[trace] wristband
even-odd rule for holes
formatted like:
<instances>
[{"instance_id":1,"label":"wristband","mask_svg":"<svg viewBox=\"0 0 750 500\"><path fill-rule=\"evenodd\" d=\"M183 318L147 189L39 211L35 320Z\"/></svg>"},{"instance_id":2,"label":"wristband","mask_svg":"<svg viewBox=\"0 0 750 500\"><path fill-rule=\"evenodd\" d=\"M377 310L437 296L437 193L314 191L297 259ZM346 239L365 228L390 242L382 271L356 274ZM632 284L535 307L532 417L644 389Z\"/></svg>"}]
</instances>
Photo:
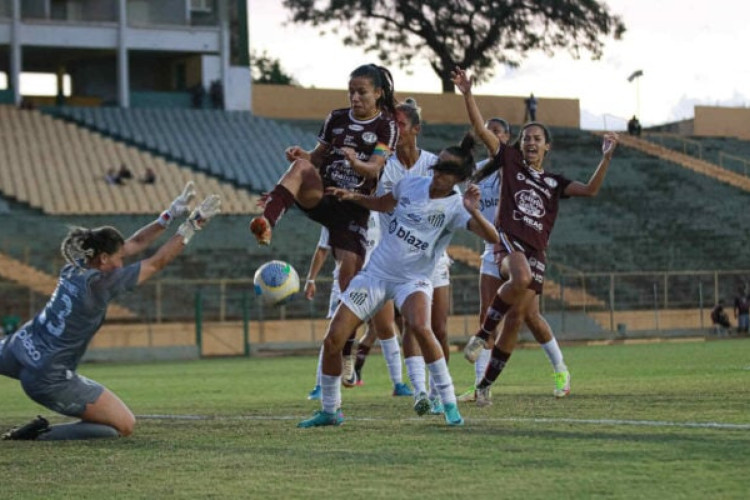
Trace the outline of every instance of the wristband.
<instances>
[{"instance_id":1,"label":"wristband","mask_svg":"<svg viewBox=\"0 0 750 500\"><path fill-rule=\"evenodd\" d=\"M315 284L315 280L313 279L307 279L306 282L306 284Z\"/></svg>"},{"instance_id":2,"label":"wristband","mask_svg":"<svg viewBox=\"0 0 750 500\"><path fill-rule=\"evenodd\" d=\"M164 228L167 228L171 223L173 219L169 212L169 210L166 210L161 213L156 222Z\"/></svg>"}]
</instances>

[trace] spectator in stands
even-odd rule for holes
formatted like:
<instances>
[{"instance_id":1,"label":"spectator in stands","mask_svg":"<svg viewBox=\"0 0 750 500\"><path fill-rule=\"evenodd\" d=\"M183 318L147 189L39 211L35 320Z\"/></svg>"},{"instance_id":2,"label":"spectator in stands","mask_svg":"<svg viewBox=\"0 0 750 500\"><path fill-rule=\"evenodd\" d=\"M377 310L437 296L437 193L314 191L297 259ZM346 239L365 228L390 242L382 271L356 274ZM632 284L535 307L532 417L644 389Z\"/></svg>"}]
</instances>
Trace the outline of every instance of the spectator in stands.
<instances>
[{"instance_id":1,"label":"spectator in stands","mask_svg":"<svg viewBox=\"0 0 750 500\"><path fill-rule=\"evenodd\" d=\"M210 86L209 92L212 105L213 109L223 109L224 105L223 88L220 80L214 80Z\"/></svg>"},{"instance_id":2,"label":"spectator in stands","mask_svg":"<svg viewBox=\"0 0 750 500\"><path fill-rule=\"evenodd\" d=\"M144 175L140 181L144 184L154 184L156 181L156 175L154 171L151 167L147 167L145 171Z\"/></svg>"},{"instance_id":3,"label":"spectator in stands","mask_svg":"<svg viewBox=\"0 0 750 500\"><path fill-rule=\"evenodd\" d=\"M628 122L627 126L629 135L634 136L640 136L642 128L638 118L634 115Z\"/></svg>"},{"instance_id":4,"label":"spectator in stands","mask_svg":"<svg viewBox=\"0 0 750 500\"><path fill-rule=\"evenodd\" d=\"M750 298L746 292L746 288L744 284L738 286L737 294L734 300L734 316L738 323L737 328L737 333L748 333L750 322Z\"/></svg>"},{"instance_id":5,"label":"spectator in stands","mask_svg":"<svg viewBox=\"0 0 750 500\"><path fill-rule=\"evenodd\" d=\"M125 163L121 163L120 167L117 173L117 176L121 182L119 183L124 184L128 180L132 179L133 175L131 171Z\"/></svg>"},{"instance_id":6,"label":"spectator in stands","mask_svg":"<svg viewBox=\"0 0 750 500\"><path fill-rule=\"evenodd\" d=\"M192 107L196 109L202 109L206 93L204 88L202 84L199 83L190 89Z\"/></svg>"},{"instance_id":7,"label":"spectator in stands","mask_svg":"<svg viewBox=\"0 0 750 500\"><path fill-rule=\"evenodd\" d=\"M718 335L726 335L731 328L731 324L728 316L724 309L725 303L721 298L711 312L711 317L714 333Z\"/></svg>"},{"instance_id":8,"label":"spectator in stands","mask_svg":"<svg viewBox=\"0 0 750 500\"><path fill-rule=\"evenodd\" d=\"M123 183L122 179L119 178L118 171L114 168L110 168L107 172L105 179L107 184L114 185L122 185Z\"/></svg>"},{"instance_id":9,"label":"spectator in stands","mask_svg":"<svg viewBox=\"0 0 750 500\"><path fill-rule=\"evenodd\" d=\"M60 273L57 288L42 311L13 334L0 340L0 374L20 380L23 389L32 400L57 413L79 418L78 422L50 426L46 419L40 416L30 422L3 435L3 439L20 440L69 440L129 436L133 431L135 420L133 413L115 394L99 384L76 373L76 369L92 338L104 321L108 304L123 292L133 289L156 274L180 254L196 232L220 211L220 199L215 195L208 196L179 227L176 233L151 256L140 261L124 266L122 260L140 253L161 235L173 220L188 214L195 191L191 180L184 190L156 220L140 229L126 240L116 228L107 226L91 229L72 227L61 246L61 252L66 262Z\"/></svg>"},{"instance_id":10,"label":"spectator in stands","mask_svg":"<svg viewBox=\"0 0 750 500\"><path fill-rule=\"evenodd\" d=\"M483 178L496 171L503 172L499 190L499 202L495 221L500 233L501 242L495 247L495 261L501 273L508 278L498 290L487 310L482 326L464 348L464 356L473 364L484 349L488 349L490 335L503 320L501 332L491 352L491 357L484 375L477 387L476 402L478 406L490 405L490 388L508 362L517 342L520 327L537 296L541 294L544 282L546 250L559 208L559 199L570 197L592 197L597 195L603 182L618 141L617 133L605 133L601 148L602 155L597 167L587 182L571 181L562 175L545 171L544 160L551 147L551 135L547 127L538 122L530 122L523 126L516 141L510 145L500 145L493 159L474 178ZM462 94L472 127L477 131L483 127L484 121L471 92L472 82L463 69L457 68L453 73L453 82Z\"/></svg>"},{"instance_id":11,"label":"spectator in stands","mask_svg":"<svg viewBox=\"0 0 750 500\"><path fill-rule=\"evenodd\" d=\"M524 122L532 121L536 121L536 115L538 104L539 103L532 92L529 97L525 101L525 113Z\"/></svg>"}]
</instances>

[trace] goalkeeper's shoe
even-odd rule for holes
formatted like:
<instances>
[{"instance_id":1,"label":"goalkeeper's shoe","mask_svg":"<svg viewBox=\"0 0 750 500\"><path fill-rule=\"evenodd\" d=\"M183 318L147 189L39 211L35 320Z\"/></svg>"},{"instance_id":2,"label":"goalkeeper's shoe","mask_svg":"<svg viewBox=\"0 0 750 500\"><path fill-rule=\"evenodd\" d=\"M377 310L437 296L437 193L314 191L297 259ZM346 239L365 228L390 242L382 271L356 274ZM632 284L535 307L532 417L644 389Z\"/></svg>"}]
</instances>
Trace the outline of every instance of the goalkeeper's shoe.
<instances>
[{"instance_id":1,"label":"goalkeeper's shoe","mask_svg":"<svg viewBox=\"0 0 750 500\"><path fill-rule=\"evenodd\" d=\"M444 406L444 417L447 425L452 426L461 426L464 424L464 420L460 414L456 403L446 403Z\"/></svg>"},{"instance_id":2,"label":"goalkeeper's shoe","mask_svg":"<svg viewBox=\"0 0 750 500\"><path fill-rule=\"evenodd\" d=\"M413 392L407 384L402 382L395 384L393 389L392 396L414 396Z\"/></svg>"},{"instance_id":3,"label":"goalkeeper's shoe","mask_svg":"<svg viewBox=\"0 0 750 500\"><path fill-rule=\"evenodd\" d=\"M322 390L320 385L316 385L309 393L307 397L308 400L320 400L321 398L321 394Z\"/></svg>"},{"instance_id":4,"label":"goalkeeper's shoe","mask_svg":"<svg viewBox=\"0 0 750 500\"><path fill-rule=\"evenodd\" d=\"M432 415L439 415L444 414L445 410L443 405L439 397L435 397L430 399L430 409L429 413Z\"/></svg>"},{"instance_id":5,"label":"goalkeeper's shoe","mask_svg":"<svg viewBox=\"0 0 750 500\"><path fill-rule=\"evenodd\" d=\"M41 416L38 416L30 422L22 426L14 428L2 435L2 440L35 440L42 434L49 431L49 422Z\"/></svg>"},{"instance_id":6,"label":"goalkeeper's shoe","mask_svg":"<svg viewBox=\"0 0 750 500\"><path fill-rule=\"evenodd\" d=\"M467 390L463 393L457 396L457 402L474 402L476 399L476 390L475 386L473 386Z\"/></svg>"},{"instance_id":7,"label":"goalkeeper's shoe","mask_svg":"<svg viewBox=\"0 0 750 500\"><path fill-rule=\"evenodd\" d=\"M470 339L464 348L464 357L470 362L474 364L483 350L488 349L487 342L483 339L475 335L470 338Z\"/></svg>"},{"instance_id":8,"label":"goalkeeper's shoe","mask_svg":"<svg viewBox=\"0 0 750 500\"><path fill-rule=\"evenodd\" d=\"M297 426L299 428L308 428L322 426L338 426L343 424L344 420L342 411L339 409L332 413L326 412L322 410L316 411L311 418L299 422Z\"/></svg>"},{"instance_id":9,"label":"goalkeeper's shoe","mask_svg":"<svg viewBox=\"0 0 750 500\"><path fill-rule=\"evenodd\" d=\"M554 396L558 398L562 398L570 394L570 374L567 369L554 374L555 381Z\"/></svg>"},{"instance_id":10,"label":"goalkeeper's shoe","mask_svg":"<svg viewBox=\"0 0 750 500\"><path fill-rule=\"evenodd\" d=\"M357 383L358 378L356 373L354 369L354 361L351 356L346 356L343 361L342 382L342 386L349 388L354 387Z\"/></svg>"},{"instance_id":11,"label":"goalkeeper's shoe","mask_svg":"<svg viewBox=\"0 0 750 500\"><path fill-rule=\"evenodd\" d=\"M271 244L272 231L271 224L265 216L261 215L253 218L250 224L250 229L259 244L266 246Z\"/></svg>"},{"instance_id":12,"label":"goalkeeper's shoe","mask_svg":"<svg viewBox=\"0 0 750 500\"><path fill-rule=\"evenodd\" d=\"M430 408L430 402L428 397L426 393L422 392L416 397L414 408L415 412L420 416L424 415L429 412Z\"/></svg>"}]
</instances>

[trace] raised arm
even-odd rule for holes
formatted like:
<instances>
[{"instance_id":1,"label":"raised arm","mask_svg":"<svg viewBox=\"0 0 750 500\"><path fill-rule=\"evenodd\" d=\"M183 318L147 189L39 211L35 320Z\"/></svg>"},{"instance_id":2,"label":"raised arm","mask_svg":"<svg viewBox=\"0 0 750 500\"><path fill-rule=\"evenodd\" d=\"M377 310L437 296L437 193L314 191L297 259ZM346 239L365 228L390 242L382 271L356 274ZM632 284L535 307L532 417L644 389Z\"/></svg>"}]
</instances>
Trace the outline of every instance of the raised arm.
<instances>
[{"instance_id":1,"label":"raised arm","mask_svg":"<svg viewBox=\"0 0 750 500\"><path fill-rule=\"evenodd\" d=\"M469 77L463 69L457 67L452 73L453 83L463 95L468 116L475 134L486 146L492 154L496 153L500 146L500 141L497 136L490 131L485 126L485 121L476 103L471 90L473 79Z\"/></svg>"},{"instance_id":2,"label":"raised arm","mask_svg":"<svg viewBox=\"0 0 750 500\"><path fill-rule=\"evenodd\" d=\"M570 183L565 190L565 195L573 197L592 197L597 195L605 177L610 162L618 142L618 135L615 133L607 133L603 135L602 152L602 158L597 168L587 183L575 181Z\"/></svg>"},{"instance_id":3,"label":"raised arm","mask_svg":"<svg viewBox=\"0 0 750 500\"><path fill-rule=\"evenodd\" d=\"M181 253L185 246L189 243L195 232L201 230L204 225L213 217L220 212L220 198L216 195L210 195L192 212L186 221L181 224L176 234L160 247L154 255L141 261L140 272L138 278L138 284L142 283L150 278L169 264L175 257Z\"/></svg>"},{"instance_id":4,"label":"raised arm","mask_svg":"<svg viewBox=\"0 0 750 500\"><path fill-rule=\"evenodd\" d=\"M185 186L182 193L178 197L174 199L169 208L163 212L158 219L140 229L127 239L123 247L124 251L123 257L126 258L138 254L146 248L162 234L175 218L181 217L189 213L190 208L189 204L195 196L195 189L193 181L189 181Z\"/></svg>"},{"instance_id":5,"label":"raised arm","mask_svg":"<svg viewBox=\"0 0 750 500\"><path fill-rule=\"evenodd\" d=\"M375 196L369 196L339 188L330 187L326 189L326 193L335 196L340 200L351 201L367 209L380 212L391 212L396 206L397 201L390 192L379 197Z\"/></svg>"},{"instance_id":6,"label":"raised arm","mask_svg":"<svg viewBox=\"0 0 750 500\"><path fill-rule=\"evenodd\" d=\"M500 240L498 231L481 213L478 207L481 194L477 185L473 184L469 186L464 194L463 201L464 208L469 212L472 217L468 223L468 229L490 243L498 243Z\"/></svg>"}]
</instances>

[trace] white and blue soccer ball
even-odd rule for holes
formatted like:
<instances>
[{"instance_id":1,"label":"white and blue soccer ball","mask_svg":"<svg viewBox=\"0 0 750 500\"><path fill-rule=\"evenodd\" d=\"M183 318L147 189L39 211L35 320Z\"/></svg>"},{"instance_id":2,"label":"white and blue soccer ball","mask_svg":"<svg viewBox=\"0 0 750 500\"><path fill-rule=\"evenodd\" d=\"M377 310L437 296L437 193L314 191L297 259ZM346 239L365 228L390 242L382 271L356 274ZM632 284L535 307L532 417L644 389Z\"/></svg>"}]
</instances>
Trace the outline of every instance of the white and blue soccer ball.
<instances>
[{"instance_id":1,"label":"white and blue soccer ball","mask_svg":"<svg viewBox=\"0 0 750 500\"><path fill-rule=\"evenodd\" d=\"M290 300L300 289L300 282L298 273L289 263L278 260L274 260L266 263L259 267L255 273L254 278L254 287L256 295L260 297L265 304L274 306L283 304Z\"/></svg>"}]
</instances>

